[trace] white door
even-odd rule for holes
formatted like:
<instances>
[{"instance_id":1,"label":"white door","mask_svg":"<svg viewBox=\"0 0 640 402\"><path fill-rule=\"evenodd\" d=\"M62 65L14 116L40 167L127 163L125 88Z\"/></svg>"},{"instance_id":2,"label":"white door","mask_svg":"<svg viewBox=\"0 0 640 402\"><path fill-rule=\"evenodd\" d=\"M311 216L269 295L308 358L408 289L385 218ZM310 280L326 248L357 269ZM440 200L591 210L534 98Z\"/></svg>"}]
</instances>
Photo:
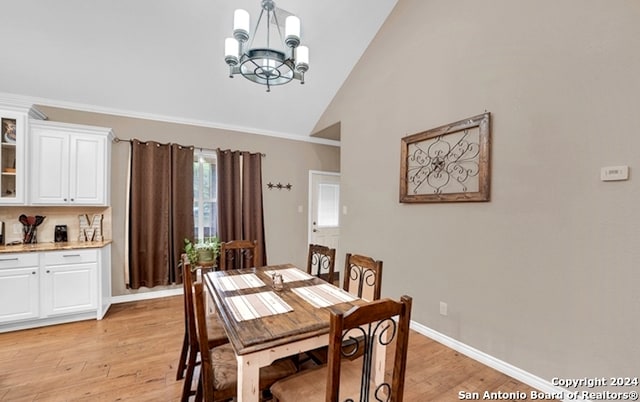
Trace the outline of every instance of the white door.
<instances>
[{"instance_id":1,"label":"white door","mask_svg":"<svg viewBox=\"0 0 640 402\"><path fill-rule=\"evenodd\" d=\"M311 244L318 244L338 249L340 230L340 173L310 171L310 192L309 196L310 204L309 239Z\"/></svg>"}]
</instances>

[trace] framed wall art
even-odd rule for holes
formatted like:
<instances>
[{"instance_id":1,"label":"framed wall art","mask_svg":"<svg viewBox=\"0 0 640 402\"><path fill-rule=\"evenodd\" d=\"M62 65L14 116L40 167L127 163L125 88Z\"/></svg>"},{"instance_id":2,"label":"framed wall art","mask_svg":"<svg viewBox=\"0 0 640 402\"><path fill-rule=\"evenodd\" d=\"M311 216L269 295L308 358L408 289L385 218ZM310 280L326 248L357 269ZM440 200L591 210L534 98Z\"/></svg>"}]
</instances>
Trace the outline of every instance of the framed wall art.
<instances>
[{"instance_id":1,"label":"framed wall art","mask_svg":"<svg viewBox=\"0 0 640 402\"><path fill-rule=\"evenodd\" d=\"M401 141L400 196L400 203L453 202L473 202L490 201L490 112L486 113L443 126L405 137Z\"/></svg>"}]
</instances>

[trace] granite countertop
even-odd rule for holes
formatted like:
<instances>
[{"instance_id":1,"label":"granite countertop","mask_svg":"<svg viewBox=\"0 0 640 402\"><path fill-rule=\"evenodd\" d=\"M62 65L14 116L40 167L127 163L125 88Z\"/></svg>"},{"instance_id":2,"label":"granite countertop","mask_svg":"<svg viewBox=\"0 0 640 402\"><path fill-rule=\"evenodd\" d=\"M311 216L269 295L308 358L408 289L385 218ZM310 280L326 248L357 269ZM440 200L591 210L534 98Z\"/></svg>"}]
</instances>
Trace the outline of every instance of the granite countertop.
<instances>
[{"instance_id":1,"label":"granite countertop","mask_svg":"<svg viewBox=\"0 0 640 402\"><path fill-rule=\"evenodd\" d=\"M0 245L0 254L5 253L12 253L33 252L46 251L67 250L91 248L101 248L113 242L110 240L105 240L103 241L81 242L60 242L56 243L52 242L47 242L31 244L5 245Z\"/></svg>"}]
</instances>

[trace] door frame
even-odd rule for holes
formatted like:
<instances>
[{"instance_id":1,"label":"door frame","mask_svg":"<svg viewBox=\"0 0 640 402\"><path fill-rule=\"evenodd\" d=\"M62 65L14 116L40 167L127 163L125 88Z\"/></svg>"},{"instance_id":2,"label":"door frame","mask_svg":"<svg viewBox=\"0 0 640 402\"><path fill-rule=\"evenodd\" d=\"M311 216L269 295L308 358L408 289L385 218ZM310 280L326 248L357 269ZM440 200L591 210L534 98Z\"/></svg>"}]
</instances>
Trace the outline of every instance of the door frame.
<instances>
[{"instance_id":1,"label":"door frame","mask_svg":"<svg viewBox=\"0 0 640 402\"><path fill-rule=\"evenodd\" d=\"M312 225L311 223L313 218L312 213L313 177L315 175L325 175L336 176L340 177L342 173L338 172L323 171L315 170L309 170L308 191L308 205L307 228L307 234L308 238L307 243L311 245L312 237Z\"/></svg>"}]
</instances>

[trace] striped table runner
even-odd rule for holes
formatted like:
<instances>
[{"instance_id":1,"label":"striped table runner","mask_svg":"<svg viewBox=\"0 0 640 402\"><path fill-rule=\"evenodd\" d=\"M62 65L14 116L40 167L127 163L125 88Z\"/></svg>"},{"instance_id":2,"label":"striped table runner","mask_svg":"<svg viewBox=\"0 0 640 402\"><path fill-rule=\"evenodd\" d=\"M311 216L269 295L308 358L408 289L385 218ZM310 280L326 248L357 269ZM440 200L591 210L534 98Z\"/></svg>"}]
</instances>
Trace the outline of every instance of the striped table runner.
<instances>
[{"instance_id":1,"label":"striped table runner","mask_svg":"<svg viewBox=\"0 0 640 402\"><path fill-rule=\"evenodd\" d=\"M272 270L268 270L264 272L271 277L276 272L281 274L284 282L291 282L307 280L314 278L307 273L297 268L285 268L287 269Z\"/></svg>"},{"instance_id":2,"label":"striped table runner","mask_svg":"<svg viewBox=\"0 0 640 402\"><path fill-rule=\"evenodd\" d=\"M237 321L244 321L272 315L285 313L294 310L290 306L272 291L263 292L246 295L234 296L225 298L227 304L231 309L234 316Z\"/></svg>"},{"instance_id":3,"label":"striped table runner","mask_svg":"<svg viewBox=\"0 0 640 402\"><path fill-rule=\"evenodd\" d=\"M214 282L216 282L218 288L224 291L230 291L242 289L253 288L265 286L265 283L252 273L252 274L233 275L214 277L212 278Z\"/></svg>"},{"instance_id":4,"label":"striped table runner","mask_svg":"<svg viewBox=\"0 0 640 402\"><path fill-rule=\"evenodd\" d=\"M353 301L358 298L345 291L327 283L313 286L293 288L292 291L314 306L319 308L326 307L340 303Z\"/></svg>"}]
</instances>

